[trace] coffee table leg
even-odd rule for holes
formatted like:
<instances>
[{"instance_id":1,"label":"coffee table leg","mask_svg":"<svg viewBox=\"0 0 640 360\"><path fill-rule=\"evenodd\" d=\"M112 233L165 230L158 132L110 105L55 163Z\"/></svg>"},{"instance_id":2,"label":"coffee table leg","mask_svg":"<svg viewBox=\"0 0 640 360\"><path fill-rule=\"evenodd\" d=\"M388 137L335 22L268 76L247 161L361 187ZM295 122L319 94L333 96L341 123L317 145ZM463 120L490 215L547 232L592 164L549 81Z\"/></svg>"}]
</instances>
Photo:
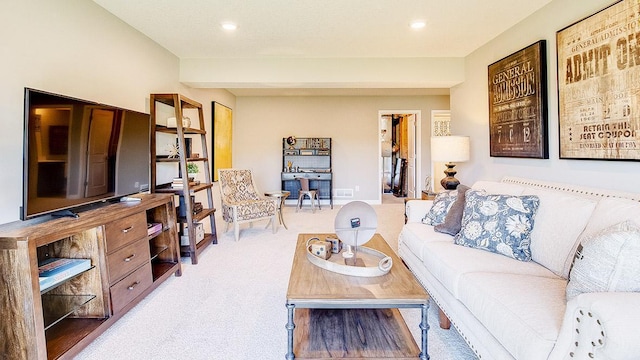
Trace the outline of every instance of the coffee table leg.
<instances>
[{"instance_id":1,"label":"coffee table leg","mask_svg":"<svg viewBox=\"0 0 640 360\"><path fill-rule=\"evenodd\" d=\"M428 349L428 345L427 343L429 326L427 320L427 315L429 306L429 302L425 304L421 305L421 312L422 318L420 326L419 326L422 331L422 350L419 356L421 360L429 360Z\"/></svg>"},{"instance_id":2,"label":"coffee table leg","mask_svg":"<svg viewBox=\"0 0 640 360\"><path fill-rule=\"evenodd\" d=\"M287 304L288 317L288 321L286 327L288 334L288 350L285 356L285 360L292 360L296 357L293 352L293 338L295 325L293 320L294 318L294 311L295 305L291 304Z\"/></svg>"}]
</instances>

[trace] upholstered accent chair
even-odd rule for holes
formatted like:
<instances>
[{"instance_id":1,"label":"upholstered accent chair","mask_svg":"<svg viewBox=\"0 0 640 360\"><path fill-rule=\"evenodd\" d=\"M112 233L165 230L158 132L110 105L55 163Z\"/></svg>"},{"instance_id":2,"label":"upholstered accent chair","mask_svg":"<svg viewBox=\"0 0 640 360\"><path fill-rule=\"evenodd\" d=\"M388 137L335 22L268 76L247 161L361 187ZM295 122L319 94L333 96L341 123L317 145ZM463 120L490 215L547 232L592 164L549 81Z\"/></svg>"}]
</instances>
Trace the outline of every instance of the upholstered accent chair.
<instances>
[{"instance_id":1,"label":"upholstered accent chair","mask_svg":"<svg viewBox=\"0 0 640 360\"><path fill-rule=\"evenodd\" d=\"M227 223L226 231L229 231L229 225L233 222L235 240L238 241L239 237L240 224L248 222L251 227L253 221L265 219L269 219L274 234L276 231L278 222L277 217L277 206L275 198L267 198L261 195L256 186L251 170L243 169L220 169L218 170L223 220Z\"/></svg>"}]
</instances>

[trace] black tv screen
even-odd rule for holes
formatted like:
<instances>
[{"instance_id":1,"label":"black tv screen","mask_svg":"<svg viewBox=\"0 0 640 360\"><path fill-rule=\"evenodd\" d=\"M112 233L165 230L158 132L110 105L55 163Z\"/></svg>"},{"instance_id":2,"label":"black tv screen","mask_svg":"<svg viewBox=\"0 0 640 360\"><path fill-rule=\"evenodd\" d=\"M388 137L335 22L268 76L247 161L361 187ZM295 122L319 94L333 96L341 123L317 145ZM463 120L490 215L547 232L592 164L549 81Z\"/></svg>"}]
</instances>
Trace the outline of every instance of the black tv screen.
<instances>
[{"instance_id":1,"label":"black tv screen","mask_svg":"<svg viewBox=\"0 0 640 360\"><path fill-rule=\"evenodd\" d=\"M148 191L150 178L150 118L148 114L28 88L25 88L24 177L21 219L25 220L33 217L66 210L77 210L86 205L102 202L141 192Z\"/></svg>"}]
</instances>

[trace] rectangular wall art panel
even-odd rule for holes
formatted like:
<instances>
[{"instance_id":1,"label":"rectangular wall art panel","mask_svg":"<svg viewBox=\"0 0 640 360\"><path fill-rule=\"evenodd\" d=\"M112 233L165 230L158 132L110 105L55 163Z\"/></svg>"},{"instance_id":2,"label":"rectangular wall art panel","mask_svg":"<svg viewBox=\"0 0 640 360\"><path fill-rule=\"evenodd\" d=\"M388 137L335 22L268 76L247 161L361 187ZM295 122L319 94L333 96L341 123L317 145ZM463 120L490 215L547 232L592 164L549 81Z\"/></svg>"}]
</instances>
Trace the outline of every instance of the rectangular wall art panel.
<instances>
[{"instance_id":1,"label":"rectangular wall art panel","mask_svg":"<svg viewBox=\"0 0 640 360\"><path fill-rule=\"evenodd\" d=\"M599 12L557 32L560 158L577 159L640 160L640 39L638 39L640 28L640 0L626 0L617 3Z\"/></svg>"},{"instance_id":2,"label":"rectangular wall art panel","mask_svg":"<svg viewBox=\"0 0 640 360\"><path fill-rule=\"evenodd\" d=\"M218 169L231 168L232 166L232 124L233 116L232 109L217 102L212 102L213 130L212 138L213 142L212 146L213 152L213 177L214 181L218 181Z\"/></svg>"},{"instance_id":3,"label":"rectangular wall art panel","mask_svg":"<svg viewBox=\"0 0 640 360\"><path fill-rule=\"evenodd\" d=\"M546 40L541 40L488 66L490 144L490 155L496 157L548 158L548 151L546 61Z\"/></svg>"}]
</instances>

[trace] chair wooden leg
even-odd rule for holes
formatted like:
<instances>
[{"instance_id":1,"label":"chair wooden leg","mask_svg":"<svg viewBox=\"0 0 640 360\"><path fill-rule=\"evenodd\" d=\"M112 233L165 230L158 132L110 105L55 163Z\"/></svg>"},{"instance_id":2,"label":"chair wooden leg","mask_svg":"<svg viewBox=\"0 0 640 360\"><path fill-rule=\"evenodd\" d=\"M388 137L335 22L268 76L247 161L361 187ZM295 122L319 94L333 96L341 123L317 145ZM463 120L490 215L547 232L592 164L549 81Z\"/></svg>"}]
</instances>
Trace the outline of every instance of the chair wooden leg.
<instances>
[{"instance_id":1,"label":"chair wooden leg","mask_svg":"<svg viewBox=\"0 0 640 360\"><path fill-rule=\"evenodd\" d=\"M277 231L277 213L271 217L270 221L272 225L272 233L274 233L274 235Z\"/></svg>"},{"instance_id":2,"label":"chair wooden leg","mask_svg":"<svg viewBox=\"0 0 640 360\"><path fill-rule=\"evenodd\" d=\"M240 226L238 222L236 220L234 223L234 236L236 241L240 240L239 239L239 228Z\"/></svg>"}]
</instances>

